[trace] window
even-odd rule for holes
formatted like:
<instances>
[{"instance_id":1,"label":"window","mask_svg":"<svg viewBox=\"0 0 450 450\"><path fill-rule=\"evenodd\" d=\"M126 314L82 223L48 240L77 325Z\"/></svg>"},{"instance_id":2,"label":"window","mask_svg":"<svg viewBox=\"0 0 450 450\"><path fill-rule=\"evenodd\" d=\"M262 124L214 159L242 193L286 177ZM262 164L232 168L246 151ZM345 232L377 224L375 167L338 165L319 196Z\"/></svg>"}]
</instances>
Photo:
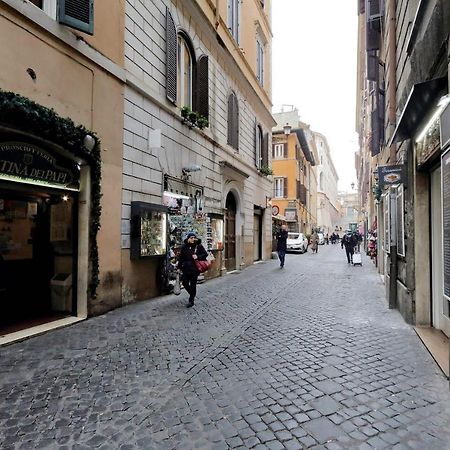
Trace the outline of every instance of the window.
<instances>
[{"instance_id":1,"label":"window","mask_svg":"<svg viewBox=\"0 0 450 450\"><path fill-rule=\"evenodd\" d=\"M324 175L322 171L319 176L319 188L322 192L324 189Z\"/></svg>"},{"instance_id":2,"label":"window","mask_svg":"<svg viewBox=\"0 0 450 450\"><path fill-rule=\"evenodd\" d=\"M287 185L286 178L275 178L274 181L274 198L285 198L286 196L286 191Z\"/></svg>"},{"instance_id":3,"label":"window","mask_svg":"<svg viewBox=\"0 0 450 450\"><path fill-rule=\"evenodd\" d=\"M55 20L58 19L59 23L70 27L88 34L93 34L93 23L94 19L93 6L94 0L27 0L32 4L41 9L48 15Z\"/></svg>"},{"instance_id":4,"label":"window","mask_svg":"<svg viewBox=\"0 0 450 450\"><path fill-rule=\"evenodd\" d=\"M203 54L196 61L194 48L188 35L183 31L178 32L174 21L168 7L166 10L166 97L172 103L181 107L187 106L209 120L209 60L208 56Z\"/></svg>"},{"instance_id":5,"label":"window","mask_svg":"<svg viewBox=\"0 0 450 450\"><path fill-rule=\"evenodd\" d=\"M227 143L237 151L238 151L239 147L239 109L237 97L232 91L228 98L228 126Z\"/></svg>"},{"instance_id":6,"label":"window","mask_svg":"<svg viewBox=\"0 0 450 450\"><path fill-rule=\"evenodd\" d=\"M259 38L256 42L257 52L256 73L257 79L261 86L264 84L264 47Z\"/></svg>"},{"instance_id":7,"label":"window","mask_svg":"<svg viewBox=\"0 0 450 450\"><path fill-rule=\"evenodd\" d=\"M241 0L228 0L228 28L237 43L239 44L239 34L240 6Z\"/></svg>"},{"instance_id":8,"label":"window","mask_svg":"<svg viewBox=\"0 0 450 450\"><path fill-rule=\"evenodd\" d=\"M287 144L274 144L273 149L273 157L276 158L284 158L285 154L285 145Z\"/></svg>"},{"instance_id":9,"label":"window","mask_svg":"<svg viewBox=\"0 0 450 450\"><path fill-rule=\"evenodd\" d=\"M260 125L256 125L255 136L255 166L260 169L262 165L264 165L262 160L263 160L262 156L263 146L263 134L262 129Z\"/></svg>"},{"instance_id":10,"label":"window","mask_svg":"<svg viewBox=\"0 0 450 450\"><path fill-rule=\"evenodd\" d=\"M177 101L180 106L188 106L192 108L192 92L193 70L193 62L190 49L186 40L181 34L178 34L177 45Z\"/></svg>"}]
</instances>

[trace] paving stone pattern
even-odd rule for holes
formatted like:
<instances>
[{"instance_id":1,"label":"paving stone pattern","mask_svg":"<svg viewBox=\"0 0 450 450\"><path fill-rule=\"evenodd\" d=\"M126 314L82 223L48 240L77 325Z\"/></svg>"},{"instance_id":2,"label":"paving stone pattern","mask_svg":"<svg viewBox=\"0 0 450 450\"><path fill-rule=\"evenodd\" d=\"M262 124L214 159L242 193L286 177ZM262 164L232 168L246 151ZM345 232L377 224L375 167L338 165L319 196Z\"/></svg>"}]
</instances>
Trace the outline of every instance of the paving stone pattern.
<instances>
[{"instance_id":1,"label":"paving stone pattern","mask_svg":"<svg viewBox=\"0 0 450 450\"><path fill-rule=\"evenodd\" d=\"M340 246L320 246L318 254L288 255L285 268L280 270L276 260L255 265L238 274L231 274L199 286L195 308L186 308L186 295L162 297L119 309L99 317L0 349L0 448L116 449L329 449L395 449L450 450L450 397L448 383L413 331L396 311L388 310L380 280L369 260L365 257L363 267L350 267Z\"/></svg>"}]
</instances>

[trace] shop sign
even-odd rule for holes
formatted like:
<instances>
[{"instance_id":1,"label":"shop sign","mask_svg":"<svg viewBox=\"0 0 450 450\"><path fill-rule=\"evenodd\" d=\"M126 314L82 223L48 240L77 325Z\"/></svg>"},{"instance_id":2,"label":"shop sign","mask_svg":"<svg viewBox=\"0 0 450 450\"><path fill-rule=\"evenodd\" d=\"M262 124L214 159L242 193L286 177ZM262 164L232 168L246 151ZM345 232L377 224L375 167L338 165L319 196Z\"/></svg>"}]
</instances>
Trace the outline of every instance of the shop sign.
<instances>
[{"instance_id":1,"label":"shop sign","mask_svg":"<svg viewBox=\"0 0 450 450\"><path fill-rule=\"evenodd\" d=\"M53 156L46 151L32 144L20 142L0 142L0 178L15 181L26 182L34 184L39 184L68 189L79 189L79 171L76 165L71 161Z\"/></svg>"},{"instance_id":2,"label":"shop sign","mask_svg":"<svg viewBox=\"0 0 450 450\"><path fill-rule=\"evenodd\" d=\"M285 209L285 217L286 221L296 221L297 219L297 210L295 209Z\"/></svg>"},{"instance_id":3,"label":"shop sign","mask_svg":"<svg viewBox=\"0 0 450 450\"><path fill-rule=\"evenodd\" d=\"M406 172L405 167L402 163L401 165L378 166L378 170L379 182L380 187L403 183L404 185L406 181Z\"/></svg>"},{"instance_id":4,"label":"shop sign","mask_svg":"<svg viewBox=\"0 0 450 450\"><path fill-rule=\"evenodd\" d=\"M277 205L273 205L272 208L272 214L273 216L277 216L279 214L280 210L278 206Z\"/></svg>"}]
</instances>

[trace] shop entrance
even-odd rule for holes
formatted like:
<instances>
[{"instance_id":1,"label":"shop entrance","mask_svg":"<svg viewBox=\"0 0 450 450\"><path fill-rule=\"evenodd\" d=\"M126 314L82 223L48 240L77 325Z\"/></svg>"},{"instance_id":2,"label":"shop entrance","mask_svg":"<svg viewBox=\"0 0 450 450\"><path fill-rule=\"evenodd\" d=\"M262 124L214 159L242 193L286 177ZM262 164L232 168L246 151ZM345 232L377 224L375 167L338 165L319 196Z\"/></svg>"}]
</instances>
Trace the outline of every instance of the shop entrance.
<instances>
[{"instance_id":1,"label":"shop entrance","mask_svg":"<svg viewBox=\"0 0 450 450\"><path fill-rule=\"evenodd\" d=\"M76 279L76 238L77 234L76 219L77 194L70 191L53 190L41 187L18 183L0 183L0 334L6 334L76 314L76 304L74 300L75 284L71 281Z\"/></svg>"},{"instance_id":2,"label":"shop entrance","mask_svg":"<svg viewBox=\"0 0 450 450\"><path fill-rule=\"evenodd\" d=\"M235 197L231 192L227 196L226 200L225 229L225 266L228 271L235 270L236 268L236 215L237 209Z\"/></svg>"},{"instance_id":3,"label":"shop entrance","mask_svg":"<svg viewBox=\"0 0 450 450\"><path fill-rule=\"evenodd\" d=\"M253 238L253 260L258 261L262 259L262 210L255 207L254 210L254 215Z\"/></svg>"}]
</instances>

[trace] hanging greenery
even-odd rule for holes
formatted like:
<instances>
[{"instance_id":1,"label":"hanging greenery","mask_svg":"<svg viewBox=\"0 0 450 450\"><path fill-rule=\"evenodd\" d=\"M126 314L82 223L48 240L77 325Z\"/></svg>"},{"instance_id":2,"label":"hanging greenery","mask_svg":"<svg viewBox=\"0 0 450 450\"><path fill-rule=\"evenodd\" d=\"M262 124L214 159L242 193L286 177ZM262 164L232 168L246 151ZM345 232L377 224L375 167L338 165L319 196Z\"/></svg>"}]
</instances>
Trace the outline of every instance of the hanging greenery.
<instances>
[{"instance_id":1,"label":"hanging greenery","mask_svg":"<svg viewBox=\"0 0 450 450\"><path fill-rule=\"evenodd\" d=\"M91 207L89 238L89 250L91 269L89 287L89 293L92 298L96 298L99 281L99 260L97 240L97 235L100 228L101 206L101 159L100 140L93 132L80 125L76 126L71 119L61 117L52 109L43 106L27 98L12 92L8 92L0 90L0 123L36 136L54 143L70 151L73 155L82 159L88 163L91 169ZM95 141L94 148L90 151L83 145L86 135L92 136Z\"/></svg>"}]
</instances>

